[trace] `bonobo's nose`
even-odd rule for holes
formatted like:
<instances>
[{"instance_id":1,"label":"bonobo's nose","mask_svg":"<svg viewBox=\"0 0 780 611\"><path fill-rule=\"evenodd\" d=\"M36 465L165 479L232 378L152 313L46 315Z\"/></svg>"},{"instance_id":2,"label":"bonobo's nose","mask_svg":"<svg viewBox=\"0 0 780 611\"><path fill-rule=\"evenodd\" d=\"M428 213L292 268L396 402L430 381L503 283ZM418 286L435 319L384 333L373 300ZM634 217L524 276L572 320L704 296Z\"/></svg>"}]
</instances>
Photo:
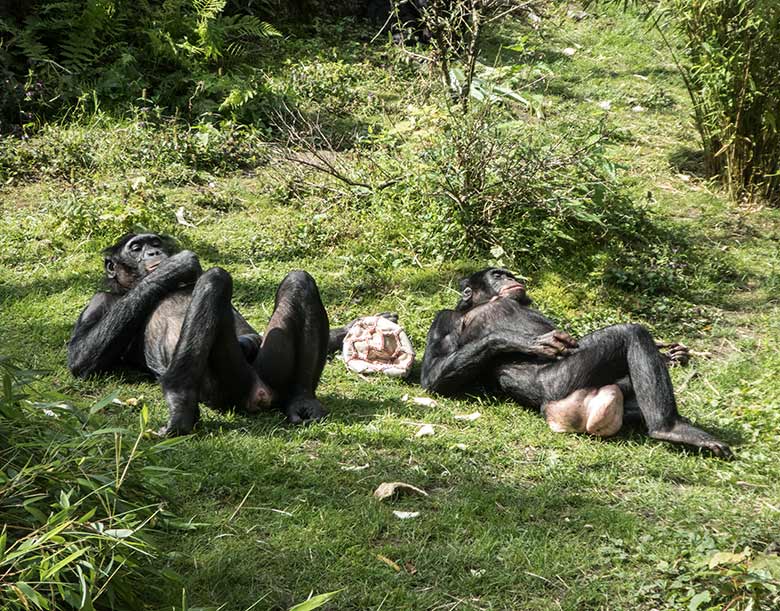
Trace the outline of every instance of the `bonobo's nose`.
<instances>
[{"instance_id":1,"label":"bonobo's nose","mask_svg":"<svg viewBox=\"0 0 780 611\"><path fill-rule=\"evenodd\" d=\"M163 253L159 248L155 247L145 247L143 254L143 259L148 259L158 257Z\"/></svg>"}]
</instances>

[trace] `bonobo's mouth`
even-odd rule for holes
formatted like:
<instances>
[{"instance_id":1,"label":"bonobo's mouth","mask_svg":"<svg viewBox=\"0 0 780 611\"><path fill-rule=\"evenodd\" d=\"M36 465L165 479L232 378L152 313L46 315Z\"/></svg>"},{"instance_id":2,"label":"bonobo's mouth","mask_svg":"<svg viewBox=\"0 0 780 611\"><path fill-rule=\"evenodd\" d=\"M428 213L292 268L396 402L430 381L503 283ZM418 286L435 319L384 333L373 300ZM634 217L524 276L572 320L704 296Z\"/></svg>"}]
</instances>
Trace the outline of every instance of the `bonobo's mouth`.
<instances>
[{"instance_id":1,"label":"bonobo's mouth","mask_svg":"<svg viewBox=\"0 0 780 611\"><path fill-rule=\"evenodd\" d=\"M151 273L156 270L159 266L163 259L162 257L158 257L149 261L149 262L145 263L145 268L147 273Z\"/></svg>"},{"instance_id":2,"label":"bonobo's mouth","mask_svg":"<svg viewBox=\"0 0 780 611\"><path fill-rule=\"evenodd\" d=\"M514 283L508 284L501 288L499 292L499 296L503 297L520 293L525 294L525 287L522 283L515 282Z\"/></svg>"}]
</instances>

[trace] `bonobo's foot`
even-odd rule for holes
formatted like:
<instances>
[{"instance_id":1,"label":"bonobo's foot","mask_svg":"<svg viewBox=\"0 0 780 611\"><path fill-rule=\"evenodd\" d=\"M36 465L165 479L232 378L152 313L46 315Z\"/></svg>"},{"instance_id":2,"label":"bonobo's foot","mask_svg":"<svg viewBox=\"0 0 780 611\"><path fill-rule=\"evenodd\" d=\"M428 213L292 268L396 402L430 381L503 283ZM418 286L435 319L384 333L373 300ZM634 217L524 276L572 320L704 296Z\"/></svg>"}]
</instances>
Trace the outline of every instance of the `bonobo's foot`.
<instances>
[{"instance_id":1,"label":"bonobo's foot","mask_svg":"<svg viewBox=\"0 0 780 611\"><path fill-rule=\"evenodd\" d=\"M652 438L691 446L711 452L715 456L726 459L733 459L733 453L727 444L719 440L710 434L692 425L683 419L680 419L672 425L670 429L662 430L648 431L648 435Z\"/></svg>"},{"instance_id":2,"label":"bonobo's foot","mask_svg":"<svg viewBox=\"0 0 780 611\"><path fill-rule=\"evenodd\" d=\"M687 366L690 360L690 349L686 346L676 342L671 343L655 343L662 356L669 366Z\"/></svg>"},{"instance_id":3,"label":"bonobo's foot","mask_svg":"<svg viewBox=\"0 0 780 611\"><path fill-rule=\"evenodd\" d=\"M193 430L200 417L200 413L196 393L187 391L186 392L166 390L164 395L169 408L169 419L167 424L158 430L158 435L163 436L174 436L190 434Z\"/></svg>"},{"instance_id":4,"label":"bonobo's foot","mask_svg":"<svg viewBox=\"0 0 780 611\"><path fill-rule=\"evenodd\" d=\"M298 424L320 420L328 414L319 400L312 396L300 396L291 399L285 408L284 411L288 421L293 424Z\"/></svg>"},{"instance_id":5,"label":"bonobo's foot","mask_svg":"<svg viewBox=\"0 0 780 611\"><path fill-rule=\"evenodd\" d=\"M244 409L247 413L252 414L262 411L265 409L270 408L275 398L275 396L271 388L264 383L258 378L254 382L247 399L244 405Z\"/></svg>"},{"instance_id":6,"label":"bonobo's foot","mask_svg":"<svg viewBox=\"0 0 780 611\"><path fill-rule=\"evenodd\" d=\"M247 362L251 363L255 361L262 345L263 339L259 334L246 334L238 337L238 341Z\"/></svg>"}]
</instances>

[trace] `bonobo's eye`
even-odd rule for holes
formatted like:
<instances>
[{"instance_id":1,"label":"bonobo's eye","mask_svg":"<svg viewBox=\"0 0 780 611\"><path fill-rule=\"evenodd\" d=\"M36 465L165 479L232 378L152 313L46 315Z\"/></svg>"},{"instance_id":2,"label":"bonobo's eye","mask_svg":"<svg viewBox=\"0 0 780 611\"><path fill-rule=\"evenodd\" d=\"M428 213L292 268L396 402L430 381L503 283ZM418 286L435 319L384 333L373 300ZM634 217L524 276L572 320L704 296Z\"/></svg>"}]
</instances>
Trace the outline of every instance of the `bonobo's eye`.
<instances>
[{"instance_id":1,"label":"bonobo's eye","mask_svg":"<svg viewBox=\"0 0 780 611\"><path fill-rule=\"evenodd\" d=\"M463 300L467 300L471 299L472 295L472 289L469 287L467 287L463 289L462 294L462 298Z\"/></svg>"},{"instance_id":2,"label":"bonobo's eye","mask_svg":"<svg viewBox=\"0 0 780 611\"><path fill-rule=\"evenodd\" d=\"M161 242L157 237L150 242L153 247L155 247L159 248L161 246Z\"/></svg>"},{"instance_id":3,"label":"bonobo's eye","mask_svg":"<svg viewBox=\"0 0 780 611\"><path fill-rule=\"evenodd\" d=\"M141 244L138 242L133 242L135 243L131 244L130 249L132 252L137 252L141 250Z\"/></svg>"}]
</instances>

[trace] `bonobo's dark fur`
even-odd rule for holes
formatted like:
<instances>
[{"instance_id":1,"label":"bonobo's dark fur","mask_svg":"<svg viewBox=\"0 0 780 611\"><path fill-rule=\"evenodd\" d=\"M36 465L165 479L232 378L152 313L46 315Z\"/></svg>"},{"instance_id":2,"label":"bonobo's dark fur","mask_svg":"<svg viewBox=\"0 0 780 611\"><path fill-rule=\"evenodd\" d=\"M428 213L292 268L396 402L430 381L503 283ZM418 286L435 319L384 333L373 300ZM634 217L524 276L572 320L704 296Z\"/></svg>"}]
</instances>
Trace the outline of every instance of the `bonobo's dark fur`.
<instances>
[{"instance_id":1,"label":"bonobo's dark fur","mask_svg":"<svg viewBox=\"0 0 780 611\"><path fill-rule=\"evenodd\" d=\"M153 373L160 380L169 410L169 420L161 434L189 433L199 418L199 401L218 409L234 408L250 413L274 404L282 408L290 422L319 419L326 413L314 394L329 350L339 348L349 326L328 331L328 318L313 277L301 270L289 273L277 289L274 311L264 338L258 334L231 305L232 278L224 269L214 267L203 273L197 256L191 251L177 252L173 240L154 234L128 234L103 252L108 292L97 292L76 321L68 346L68 366L74 375L83 377L125 366Z\"/></svg>"},{"instance_id":2,"label":"bonobo's dark fur","mask_svg":"<svg viewBox=\"0 0 780 611\"><path fill-rule=\"evenodd\" d=\"M563 399L579 389L617 384L624 395L625 422L643 424L649 437L703 448L723 457L732 456L729 447L711 435L693 426L678 414L672 386L666 365L670 361L688 362L688 350L678 344L672 344L669 354L662 354L647 329L635 324L616 325L599 330L576 341L566 333L555 329L555 325L532 306L523 286L508 270L490 267L461 280L461 297L454 310L443 310L438 313L429 331L422 369L422 386L445 396L471 389L488 388L508 395L523 405L541 410L547 402Z\"/></svg>"}]
</instances>

